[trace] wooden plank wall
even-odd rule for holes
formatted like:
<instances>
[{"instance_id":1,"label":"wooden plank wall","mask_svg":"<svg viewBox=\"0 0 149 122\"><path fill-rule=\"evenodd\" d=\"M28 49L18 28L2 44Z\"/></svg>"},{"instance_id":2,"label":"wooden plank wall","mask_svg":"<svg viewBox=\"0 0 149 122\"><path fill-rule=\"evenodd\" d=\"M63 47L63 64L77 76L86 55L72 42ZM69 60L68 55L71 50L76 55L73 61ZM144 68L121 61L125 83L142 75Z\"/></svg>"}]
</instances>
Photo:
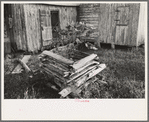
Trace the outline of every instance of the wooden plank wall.
<instances>
[{"instance_id":1,"label":"wooden plank wall","mask_svg":"<svg viewBox=\"0 0 149 122\"><path fill-rule=\"evenodd\" d=\"M59 12L60 25L61 29L65 29L66 25L67 27L68 21L69 23L73 21L76 22L76 18L77 14L76 7L72 7L58 6L45 5L29 4L25 4L24 7L25 17L26 27L27 43L28 51L37 51L41 49L42 42L41 37L40 20L39 13L39 9L41 10L45 10L50 12L51 11L58 10ZM50 40L49 43L50 45Z\"/></svg>"},{"instance_id":2,"label":"wooden plank wall","mask_svg":"<svg viewBox=\"0 0 149 122\"><path fill-rule=\"evenodd\" d=\"M120 45L125 45L136 46L137 32L139 16L139 8L140 4L139 3L135 4L126 4L120 3L122 4L117 4L111 3L113 4L102 4L100 5L99 22L99 32L100 36L99 37L99 41L105 43L110 43ZM117 21L117 19L121 20L122 19L125 17L127 17L128 21L128 23L123 25ZM119 7L123 8L124 7L128 8L124 11L121 9L122 12L117 13L116 10L120 10ZM123 14L124 15L119 15L119 14ZM121 24L120 26L118 25Z\"/></svg>"},{"instance_id":3,"label":"wooden plank wall","mask_svg":"<svg viewBox=\"0 0 149 122\"><path fill-rule=\"evenodd\" d=\"M140 6L139 22L138 26L137 41L137 46L138 46L145 43L145 39L147 24L147 8L146 3L141 3Z\"/></svg>"},{"instance_id":4,"label":"wooden plank wall","mask_svg":"<svg viewBox=\"0 0 149 122\"><path fill-rule=\"evenodd\" d=\"M26 4L28 5L23 5L24 7L25 19L26 27L27 43L28 51L31 52L36 52L41 49L41 34L40 29L39 16L39 12L36 6L34 5L30 5Z\"/></svg>"},{"instance_id":5,"label":"wooden plank wall","mask_svg":"<svg viewBox=\"0 0 149 122\"><path fill-rule=\"evenodd\" d=\"M99 22L98 20L99 16L98 16L100 4L83 4L79 6L78 12L79 20L78 21L82 22L86 22L86 25L89 26L93 27L98 28L98 23L99 25L98 21Z\"/></svg>"},{"instance_id":6,"label":"wooden plank wall","mask_svg":"<svg viewBox=\"0 0 149 122\"><path fill-rule=\"evenodd\" d=\"M104 43L108 43L120 45L125 45L136 46L137 36L138 25L139 15L140 4L138 3L101 3L99 4L84 4L79 7L79 21L85 21L89 24L91 24L98 28L99 33L99 37L97 41L99 43L97 44Z\"/></svg>"},{"instance_id":7,"label":"wooden plank wall","mask_svg":"<svg viewBox=\"0 0 149 122\"><path fill-rule=\"evenodd\" d=\"M9 22L10 24L9 20L11 16L10 11L10 6L7 4L5 4L4 7L4 54L11 53L11 47L10 38L11 32L11 28Z\"/></svg>"},{"instance_id":8,"label":"wooden plank wall","mask_svg":"<svg viewBox=\"0 0 149 122\"><path fill-rule=\"evenodd\" d=\"M9 31L8 31L10 38L11 44L12 42L12 47L16 49L17 50L22 50L32 52L36 52L40 50L41 50L42 44L43 44L41 36L40 18L39 15L39 9L49 11L49 13L54 10L58 10L59 12L60 25L61 29L65 29L65 28L69 22L70 24L72 21L76 22L77 12L75 7L60 6L37 4L9 4L10 7L9 14L7 17L7 20L9 19L9 15L11 19L12 17L12 27L8 27L9 24L7 23L7 27ZM50 40L48 43L50 44Z\"/></svg>"},{"instance_id":9,"label":"wooden plank wall","mask_svg":"<svg viewBox=\"0 0 149 122\"><path fill-rule=\"evenodd\" d=\"M12 20L13 18L12 23L13 35L11 37L11 41L14 41L17 47L17 50L27 50L26 41L26 32L25 27L24 14L23 5L21 4L12 4L11 6L12 16Z\"/></svg>"}]
</instances>

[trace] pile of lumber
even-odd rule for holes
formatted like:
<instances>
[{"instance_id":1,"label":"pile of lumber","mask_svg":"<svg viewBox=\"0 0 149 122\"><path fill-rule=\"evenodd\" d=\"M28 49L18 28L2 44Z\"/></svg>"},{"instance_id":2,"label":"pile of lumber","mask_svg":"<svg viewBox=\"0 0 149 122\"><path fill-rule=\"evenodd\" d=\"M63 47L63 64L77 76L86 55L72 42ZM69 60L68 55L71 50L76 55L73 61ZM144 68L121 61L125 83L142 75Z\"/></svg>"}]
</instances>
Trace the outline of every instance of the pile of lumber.
<instances>
[{"instance_id":1,"label":"pile of lumber","mask_svg":"<svg viewBox=\"0 0 149 122\"><path fill-rule=\"evenodd\" d=\"M76 96L80 96L81 91L91 83L97 81L98 79L96 76L105 68L106 68L105 64L100 64L98 60L99 60L99 57L95 54L91 54L87 56L85 53L83 58L83 53L80 52L82 56L81 58L76 61L73 60L73 58L67 59L69 58L66 58L61 55L54 53L51 51L43 51L39 56L41 63L42 61L41 69L43 72L50 76L53 76L55 80L54 79L54 83L59 89L59 94L60 94L62 98L64 98L72 94ZM79 54L77 51L74 53L75 55L76 58L78 53L79 56Z\"/></svg>"}]
</instances>

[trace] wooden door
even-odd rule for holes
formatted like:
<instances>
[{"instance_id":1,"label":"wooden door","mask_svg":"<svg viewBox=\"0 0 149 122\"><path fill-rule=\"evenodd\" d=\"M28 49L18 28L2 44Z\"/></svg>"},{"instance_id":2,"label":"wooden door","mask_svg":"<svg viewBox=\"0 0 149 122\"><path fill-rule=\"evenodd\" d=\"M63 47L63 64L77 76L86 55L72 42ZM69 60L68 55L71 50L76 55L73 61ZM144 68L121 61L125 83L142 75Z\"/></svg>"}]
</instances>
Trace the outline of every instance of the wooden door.
<instances>
[{"instance_id":1,"label":"wooden door","mask_svg":"<svg viewBox=\"0 0 149 122\"><path fill-rule=\"evenodd\" d=\"M40 21L41 25L41 33L43 44L43 46L45 46L49 45L52 39L52 31L51 22L51 18L50 11L46 10L40 10L40 17L41 23Z\"/></svg>"},{"instance_id":2,"label":"wooden door","mask_svg":"<svg viewBox=\"0 0 149 122\"><path fill-rule=\"evenodd\" d=\"M130 9L129 6L121 6L117 7L117 8L115 12L116 12L116 21L115 19L116 23L116 27L115 40L115 44L122 45L127 45L128 37L128 32L129 18L129 13Z\"/></svg>"}]
</instances>

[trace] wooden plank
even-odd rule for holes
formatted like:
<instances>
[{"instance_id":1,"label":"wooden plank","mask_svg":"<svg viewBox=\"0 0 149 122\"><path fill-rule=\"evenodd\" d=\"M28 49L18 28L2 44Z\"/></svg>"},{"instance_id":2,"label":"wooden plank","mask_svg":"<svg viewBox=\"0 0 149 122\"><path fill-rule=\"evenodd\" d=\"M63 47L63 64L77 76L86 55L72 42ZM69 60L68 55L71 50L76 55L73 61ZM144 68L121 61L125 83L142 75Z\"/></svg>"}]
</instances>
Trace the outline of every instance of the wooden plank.
<instances>
[{"instance_id":1,"label":"wooden plank","mask_svg":"<svg viewBox=\"0 0 149 122\"><path fill-rule=\"evenodd\" d=\"M18 61L20 62L21 66L25 69L26 73L27 73L31 72L30 68L25 64L27 63L25 63L21 60L19 59Z\"/></svg>"},{"instance_id":2,"label":"wooden plank","mask_svg":"<svg viewBox=\"0 0 149 122\"><path fill-rule=\"evenodd\" d=\"M106 67L105 64L100 64L100 68L97 69L92 71L87 75L86 74L82 76L82 77L78 79L79 80L75 82L77 82L76 88L78 86L79 86L84 83L86 82L84 81L87 81L96 75L100 72ZM60 95L64 97L65 97L71 93L73 90L74 92L74 89L75 87L71 88L72 87L67 87L58 93L60 94ZM80 91L80 90L81 89L77 90ZM78 83L79 82L81 83Z\"/></svg>"},{"instance_id":3,"label":"wooden plank","mask_svg":"<svg viewBox=\"0 0 149 122\"><path fill-rule=\"evenodd\" d=\"M58 73L59 75L64 76L66 71L66 70L63 69L53 64L43 64L43 66L47 67L49 69Z\"/></svg>"},{"instance_id":4,"label":"wooden plank","mask_svg":"<svg viewBox=\"0 0 149 122\"><path fill-rule=\"evenodd\" d=\"M17 50L16 43L14 39L15 38L14 35L14 26L10 27L12 28L9 27L10 32L9 35L11 44L11 48L14 52L15 51ZM13 4L10 5L8 5L9 9L8 13L9 11L10 15L11 19L12 17L12 24L13 26L15 21L14 20L14 9ZM9 16L8 15L8 17L9 17ZM7 19L8 19L8 18L7 17ZM9 24L8 23L8 25L9 25Z\"/></svg>"},{"instance_id":5,"label":"wooden plank","mask_svg":"<svg viewBox=\"0 0 149 122\"><path fill-rule=\"evenodd\" d=\"M16 4L16 12L17 16L16 14L17 18L17 32L18 30L17 36L17 40L15 40L19 42L18 45L17 45L19 50L23 50L23 46L24 44L23 43L22 30L21 20L20 13L21 15L20 10L20 5L18 4Z\"/></svg>"},{"instance_id":6,"label":"wooden plank","mask_svg":"<svg viewBox=\"0 0 149 122\"><path fill-rule=\"evenodd\" d=\"M101 4L100 7L99 21L99 27L98 25L99 29L98 27L99 32L99 36L98 43L102 42L106 42L106 35L109 33L105 32L108 30L106 29L107 23L107 14L106 10L107 12L106 5L107 4Z\"/></svg>"},{"instance_id":7,"label":"wooden plank","mask_svg":"<svg viewBox=\"0 0 149 122\"><path fill-rule=\"evenodd\" d=\"M41 19L41 10L39 8L39 19L38 23L39 21L39 25L40 37L39 35L40 39L40 50L43 51L43 43L42 36L42 32Z\"/></svg>"},{"instance_id":8,"label":"wooden plank","mask_svg":"<svg viewBox=\"0 0 149 122\"><path fill-rule=\"evenodd\" d=\"M71 66L76 70L84 66L85 64L94 59L97 57L97 54L92 54L76 62Z\"/></svg>"},{"instance_id":9,"label":"wooden plank","mask_svg":"<svg viewBox=\"0 0 149 122\"><path fill-rule=\"evenodd\" d=\"M17 34L18 35L17 23L16 10L16 5L14 4L13 3L12 7L14 11L13 12L14 23L12 24L14 24L13 28L14 36L14 40L16 44L16 48L18 49L19 47L18 46L19 44L17 36L18 38Z\"/></svg>"},{"instance_id":10,"label":"wooden plank","mask_svg":"<svg viewBox=\"0 0 149 122\"><path fill-rule=\"evenodd\" d=\"M74 63L74 61L72 61L68 59L67 59L64 57L60 55L58 55L50 51L43 51L42 54L49 56L53 58L66 64L70 65Z\"/></svg>"},{"instance_id":11,"label":"wooden plank","mask_svg":"<svg viewBox=\"0 0 149 122\"><path fill-rule=\"evenodd\" d=\"M86 81L91 78L90 76L92 73L93 72L98 68L96 67L93 68L87 72L85 73L77 79L74 80L76 88L77 87L78 87Z\"/></svg>"},{"instance_id":12,"label":"wooden plank","mask_svg":"<svg viewBox=\"0 0 149 122\"><path fill-rule=\"evenodd\" d=\"M85 18L80 18L80 21L98 21L98 18L97 17L93 18L91 18L93 17L89 18L83 17Z\"/></svg>"},{"instance_id":13,"label":"wooden plank","mask_svg":"<svg viewBox=\"0 0 149 122\"><path fill-rule=\"evenodd\" d=\"M100 13L91 13L93 12L88 13L84 12L80 12L79 15L80 16L90 16L94 15L92 16L98 17L98 14Z\"/></svg>"},{"instance_id":14,"label":"wooden plank","mask_svg":"<svg viewBox=\"0 0 149 122\"><path fill-rule=\"evenodd\" d=\"M58 73L53 71L50 69L49 69L43 65L40 67L49 75L53 76L54 77L58 77L56 78L60 79L61 82L64 83L66 82L66 79L58 74Z\"/></svg>"},{"instance_id":15,"label":"wooden plank","mask_svg":"<svg viewBox=\"0 0 149 122\"><path fill-rule=\"evenodd\" d=\"M66 82L68 83L78 78L79 77L83 76L82 75L87 73L91 71L92 70L96 69L98 65L93 65L95 66L91 66L84 69L78 73L74 73L76 74L69 78L71 79Z\"/></svg>"},{"instance_id":16,"label":"wooden plank","mask_svg":"<svg viewBox=\"0 0 149 122\"><path fill-rule=\"evenodd\" d=\"M13 69L12 74L16 74L21 73L21 69L22 67L19 63L14 70ZM25 64L28 62L31 56L32 55L26 55L22 58L21 62L23 62Z\"/></svg>"},{"instance_id":17,"label":"wooden plank","mask_svg":"<svg viewBox=\"0 0 149 122\"><path fill-rule=\"evenodd\" d=\"M18 4L18 9L19 15L18 13L19 21L18 19L19 23L19 30L20 40L21 50L27 51L26 50L26 44L25 31L23 27L24 27L23 23L24 25L23 21L24 23L23 19L24 20L23 16L24 14L22 8L23 10L23 5L22 4Z\"/></svg>"},{"instance_id":18,"label":"wooden plank","mask_svg":"<svg viewBox=\"0 0 149 122\"><path fill-rule=\"evenodd\" d=\"M91 14L89 15L80 15L80 18L98 18L98 14Z\"/></svg>"},{"instance_id":19,"label":"wooden plank","mask_svg":"<svg viewBox=\"0 0 149 122\"><path fill-rule=\"evenodd\" d=\"M96 13L100 12L99 9L99 7L95 7L97 8L80 8L79 11L81 12L85 12L83 11L87 12L91 12Z\"/></svg>"},{"instance_id":20,"label":"wooden plank","mask_svg":"<svg viewBox=\"0 0 149 122\"><path fill-rule=\"evenodd\" d=\"M50 64L48 63L54 64L62 68L63 69L67 70L68 72L70 70L70 66L64 63L63 63L60 61L53 58L48 58L50 57L44 59L44 58L39 59L44 63L44 62L48 64Z\"/></svg>"},{"instance_id":21,"label":"wooden plank","mask_svg":"<svg viewBox=\"0 0 149 122\"><path fill-rule=\"evenodd\" d=\"M107 43L111 43L111 30L110 32L111 28L111 4L108 4L107 7L107 11L108 9L107 14L107 28L106 26L107 34L106 41Z\"/></svg>"},{"instance_id":22,"label":"wooden plank","mask_svg":"<svg viewBox=\"0 0 149 122\"><path fill-rule=\"evenodd\" d=\"M91 61L89 62L84 66L80 68L73 73L69 76L70 78L73 77L77 72L79 75L80 72L90 66L97 65L100 63L96 61Z\"/></svg>"},{"instance_id":23,"label":"wooden plank","mask_svg":"<svg viewBox=\"0 0 149 122\"><path fill-rule=\"evenodd\" d=\"M132 25L132 39L130 44L129 42L130 45L135 46L136 46L137 42L137 32L138 28L139 14L140 4L138 3L134 4L133 5L133 12Z\"/></svg>"},{"instance_id":24,"label":"wooden plank","mask_svg":"<svg viewBox=\"0 0 149 122\"><path fill-rule=\"evenodd\" d=\"M111 30L112 34L111 37L112 35L111 40L112 38L111 44L112 48L115 48L116 40L116 35L117 27L116 29L117 25L116 27L117 21L113 21L110 23L112 23L111 27L112 25ZM118 13L114 10L117 10L118 4L112 4L112 9L111 7L112 13L112 20L113 20L117 19L117 15Z\"/></svg>"},{"instance_id":25,"label":"wooden plank","mask_svg":"<svg viewBox=\"0 0 149 122\"><path fill-rule=\"evenodd\" d=\"M26 27L25 23L26 25L25 20L24 6L23 4L20 4L21 14L22 30L23 40L24 42L23 47L24 45L24 50L27 51L28 50L27 47L27 42L26 31Z\"/></svg>"},{"instance_id":26,"label":"wooden plank","mask_svg":"<svg viewBox=\"0 0 149 122\"><path fill-rule=\"evenodd\" d=\"M71 87L68 87L64 89L60 92L59 93L62 97L66 97L67 96L72 92Z\"/></svg>"},{"instance_id":27,"label":"wooden plank","mask_svg":"<svg viewBox=\"0 0 149 122\"><path fill-rule=\"evenodd\" d=\"M30 9L30 5L24 5L25 18L26 28L27 39L27 43L28 51L31 52L33 51L33 44L31 40L32 31L30 25L32 23L30 17L30 12L29 14Z\"/></svg>"},{"instance_id":28,"label":"wooden plank","mask_svg":"<svg viewBox=\"0 0 149 122\"><path fill-rule=\"evenodd\" d=\"M139 18L138 26L137 39L137 46L138 46L145 43L146 28L147 26L147 20L146 13L147 15L146 9L147 11L146 4L144 3L140 3L140 7Z\"/></svg>"},{"instance_id":29,"label":"wooden plank","mask_svg":"<svg viewBox=\"0 0 149 122\"><path fill-rule=\"evenodd\" d=\"M75 91L76 93L77 94L82 93L80 92L90 84L98 80L98 78L94 77L95 78L90 79L87 81L82 85Z\"/></svg>"}]
</instances>

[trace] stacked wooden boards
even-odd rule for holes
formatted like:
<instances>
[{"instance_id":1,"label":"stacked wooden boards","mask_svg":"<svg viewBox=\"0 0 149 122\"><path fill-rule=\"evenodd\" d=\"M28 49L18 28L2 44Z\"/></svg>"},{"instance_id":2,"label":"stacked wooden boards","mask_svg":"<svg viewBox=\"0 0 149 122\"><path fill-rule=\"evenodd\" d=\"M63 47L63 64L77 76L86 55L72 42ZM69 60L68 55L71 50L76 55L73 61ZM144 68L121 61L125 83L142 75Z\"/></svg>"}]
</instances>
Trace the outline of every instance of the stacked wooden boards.
<instances>
[{"instance_id":1,"label":"stacked wooden boards","mask_svg":"<svg viewBox=\"0 0 149 122\"><path fill-rule=\"evenodd\" d=\"M96 54L92 54L78 60L79 61L74 61L66 58L60 55L56 54L51 51L43 51L41 55L39 56L42 63L41 68L41 70L47 74L47 75L54 76L55 79L54 82L60 89L58 90L60 90L59 94L63 97L65 98L66 97L71 93L76 96L80 96L81 91L91 83L96 81L99 79L95 76L97 75L105 68L106 68L105 64L101 64L97 61L99 58Z\"/></svg>"}]
</instances>

